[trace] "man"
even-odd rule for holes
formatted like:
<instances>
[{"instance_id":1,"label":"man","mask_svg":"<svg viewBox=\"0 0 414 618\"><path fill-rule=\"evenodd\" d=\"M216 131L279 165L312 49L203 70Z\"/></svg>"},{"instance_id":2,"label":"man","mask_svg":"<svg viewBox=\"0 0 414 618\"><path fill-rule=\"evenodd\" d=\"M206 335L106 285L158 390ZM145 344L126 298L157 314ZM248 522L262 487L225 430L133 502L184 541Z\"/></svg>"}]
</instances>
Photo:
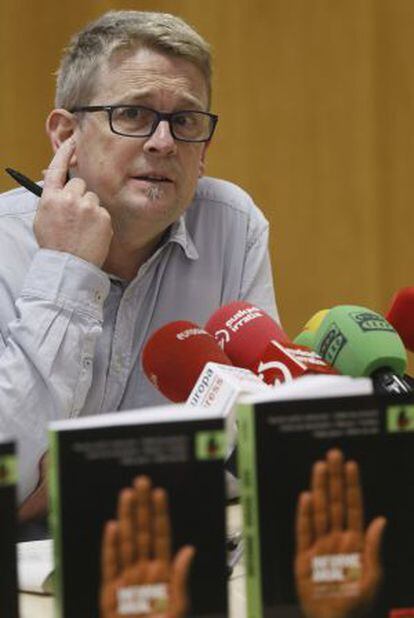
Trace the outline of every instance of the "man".
<instances>
[{"instance_id":1,"label":"man","mask_svg":"<svg viewBox=\"0 0 414 618\"><path fill-rule=\"evenodd\" d=\"M21 188L0 197L0 393L0 430L16 436L19 441L20 469L20 502L34 491L39 481L39 464L47 448L47 423L51 420L159 404L165 401L141 372L140 356L145 342L154 330L173 320L186 319L201 324L221 305L236 299L249 299L277 318L268 252L268 223L243 191L227 182L202 177L206 153L217 119L210 112L210 49L200 36L181 19L165 14L124 11L107 13L73 38L63 58L58 75L56 106L47 119L47 130L55 154L45 175L41 200Z\"/></svg>"}]
</instances>

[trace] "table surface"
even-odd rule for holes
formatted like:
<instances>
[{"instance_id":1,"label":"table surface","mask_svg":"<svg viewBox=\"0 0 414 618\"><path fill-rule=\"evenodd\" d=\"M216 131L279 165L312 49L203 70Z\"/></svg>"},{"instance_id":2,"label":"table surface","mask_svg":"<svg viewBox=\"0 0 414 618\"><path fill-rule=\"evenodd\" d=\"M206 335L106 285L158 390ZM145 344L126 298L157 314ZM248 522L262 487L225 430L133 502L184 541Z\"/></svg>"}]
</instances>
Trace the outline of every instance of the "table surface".
<instances>
[{"instance_id":1,"label":"table surface","mask_svg":"<svg viewBox=\"0 0 414 618\"><path fill-rule=\"evenodd\" d=\"M20 618L54 618L54 600L53 596L27 593L19 593L19 614ZM230 614L231 618L245 618L246 614L244 564L242 559L236 566L232 575L229 581L229 596ZM227 507L228 523L228 534L233 534L241 531L242 527L242 521L241 508L238 504Z\"/></svg>"}]
</instances>

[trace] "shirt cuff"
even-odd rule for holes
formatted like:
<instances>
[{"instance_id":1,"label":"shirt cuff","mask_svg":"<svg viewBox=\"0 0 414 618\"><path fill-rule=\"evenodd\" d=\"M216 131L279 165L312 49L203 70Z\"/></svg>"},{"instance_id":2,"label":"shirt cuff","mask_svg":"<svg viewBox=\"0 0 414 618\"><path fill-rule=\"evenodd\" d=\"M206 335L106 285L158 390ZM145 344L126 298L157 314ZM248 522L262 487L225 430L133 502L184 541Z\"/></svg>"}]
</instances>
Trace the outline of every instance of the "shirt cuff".
<instances>
[{"instance_id":1,"label":"shirt cuff","mask_svg":"<svg viewBox=\"0 0 414 618\"><path fill-rule=\"evenodd\" d=\"M39 249L35 255L26 276L21 293L22 297L40 298L51 302L60 307L85 313L99 321L103 320L103 305L110 289L110 281L108 275L93 264L71 254L47 249Z\"/></svg>"}]
</instances>

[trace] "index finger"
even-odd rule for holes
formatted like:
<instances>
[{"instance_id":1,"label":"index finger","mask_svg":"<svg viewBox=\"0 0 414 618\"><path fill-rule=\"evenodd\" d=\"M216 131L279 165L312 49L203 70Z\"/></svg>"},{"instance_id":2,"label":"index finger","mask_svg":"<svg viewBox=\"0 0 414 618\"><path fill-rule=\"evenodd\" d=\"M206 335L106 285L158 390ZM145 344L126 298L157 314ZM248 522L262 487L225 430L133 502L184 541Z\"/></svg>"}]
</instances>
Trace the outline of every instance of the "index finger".
<instances>
[{"instance_id":1,"label":"index finger","mask_svg":"<svg viewBox=\"0 0 414 618\"><path fill-rule=\"evenodd\" d=\"M101 552L101 573L103 582L110 582L116 578L118 574L119 562L119 527L117 521L110 520L105 525L102 537Z\"/></svg>"},{"instance_id":2,"label":"index finger","mask_svg":"<svg viewBox=\"0 0 414 618\"><path fill-rule=\"evenodd\" d=\"M298 554L307 550L311 547L314 540L313 527L313 509L312 500L310 492L302 492L299 496L296 511L296 550Z\"/></svg>"},{"instance_id":3,"label":"index finger","mask_svg":"<svg viewBox=\"0 0 414 618\"><path fill-rule=\"evenodd\" d=\"M316 538L319 538L323 536L327 533L328 525L328 471L326 462L318 461L313 465L312 471L311 490L313 509L314 525Z\"/></svg>"},{"instance_id":4,"label":"index finger","mask_svg":"<svg viewBox=\"0 0 414 618\"><path fill-rule=\"evenodd\" d=\"M125 488L120 493L118 501L118 518L119 534L120 556L123 568L129 566L133 561L135 557L135 524L134 520L135 514L135 496L133 490L129 488Z\"/></svg>"},{"instance_id":5,"label":"index finger","mask_svg":"<svg viewBox=\"0 0 414 618\"><path fill-rule=\"evenodd\" d=\"M69 170L69 164L75 148L76 143L71 137L62 143L57 150L46 171L44 177L44 192L53 189L63 189L67 180L67 174Z\"/></svg>"}]
</instances>

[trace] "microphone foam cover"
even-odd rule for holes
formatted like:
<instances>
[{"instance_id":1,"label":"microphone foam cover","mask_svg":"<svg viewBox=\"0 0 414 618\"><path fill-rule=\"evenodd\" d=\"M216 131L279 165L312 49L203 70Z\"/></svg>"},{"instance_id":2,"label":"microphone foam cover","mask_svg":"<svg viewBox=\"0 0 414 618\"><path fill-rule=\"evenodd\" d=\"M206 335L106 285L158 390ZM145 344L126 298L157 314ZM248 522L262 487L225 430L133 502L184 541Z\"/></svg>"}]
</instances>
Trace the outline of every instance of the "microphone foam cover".
<instances>
[{"instance_id":1,"label":"microphone foam cover","mask_svg":"<svg viewBox=\"0 0 414 618\"><path fill-rule=\"evenodd\" d=\"M391 307L386 317L399 334L406 348L412 352L414 352L414 287L404 287L396 293L393 298L391 303Z\"/></svg>"},{"instance_id":2,"label":"microphone foam cover","mask_svg":"<svg viewBox=\"0 0 414 618\"><path fill-rule=\"evenodd\" d=\"M315 335L314 348L325 360L336 368L344 375L357 377L370 376L376 369L389 368L398 375L403 375L407 361L407 355L400 337L395 330L383 316L364 307L349 305L333 307L326 314Z\"/></svg>"},{"instance_id":3,"label":"microphone foam cover","mask_svg":"<svg viewBox=\"0 0 414 618\"><path fill-rule=\"evenodd\" d=\"M142 357L142 363L144 371L147 377L162 394L173 402L182 402L186 401L191 391L206 363L210 361L227 365L232 364L226 355L220 348L214 338L196 324L188 321L176 321L168 324L155 331L148 340L143 350Z\"/></svg>"},{"instance_id":4,"label":"microphone foam cover","mask_svg":"<svg viewBox=\"0 0 414 618\"><path fill-rule=\"evenodd\" d=\"M325 316L328 313L329 309L325 309L319 311L312 316L304 326L302 331L298 334L294 340L294 344L305 346L313 349L315 334Z\"/></svg>"},{"instance_id":5,"label":"microphone foam cover","mask_svg":"<svg viewBox=\"0 0 414 618\"><path fill-rule=\"evenodd\" d=\"M244 301L235 301L218 309L210 318L204 327L214 337L235 366L251 369L256 363L272 339L283 344L289 344L290 340L279 325L265 312L256 306Z\"/></svg>"}]
</instances>

